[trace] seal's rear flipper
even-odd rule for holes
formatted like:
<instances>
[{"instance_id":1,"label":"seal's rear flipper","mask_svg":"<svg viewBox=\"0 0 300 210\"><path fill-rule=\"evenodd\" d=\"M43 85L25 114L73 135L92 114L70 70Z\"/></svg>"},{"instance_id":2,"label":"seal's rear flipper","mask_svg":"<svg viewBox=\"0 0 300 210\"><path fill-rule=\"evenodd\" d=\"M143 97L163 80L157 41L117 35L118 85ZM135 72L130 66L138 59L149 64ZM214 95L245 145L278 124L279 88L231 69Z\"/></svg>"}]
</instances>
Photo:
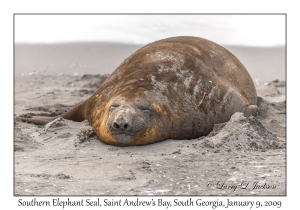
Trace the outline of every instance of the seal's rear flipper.
<instances>
[{"instance_id":1,"label":"seal's rear flipper","mask_svg":"<svg viewBox=\"0 0 300 210\"><path fill-rule=\"evenodd\" d=\"M258 110L259 110L258 106L254 105L249 105L245 107L244 113L245 117L248 117L252 115L255 116L258 114Z\"/></svg>"},{"instance_id":2,"label":"seal's rear flipper","mask_svg":"<svg viewBox=\"0 0 300 210\"><path fill-rule=\"evenodd\" d=\"M34 116L30 117L20 117L16 118L19 119L25 122L32 123L39 125L44 125L60 117L60 116L51 117L43 116Z\"/></svg>"}]
</instances>

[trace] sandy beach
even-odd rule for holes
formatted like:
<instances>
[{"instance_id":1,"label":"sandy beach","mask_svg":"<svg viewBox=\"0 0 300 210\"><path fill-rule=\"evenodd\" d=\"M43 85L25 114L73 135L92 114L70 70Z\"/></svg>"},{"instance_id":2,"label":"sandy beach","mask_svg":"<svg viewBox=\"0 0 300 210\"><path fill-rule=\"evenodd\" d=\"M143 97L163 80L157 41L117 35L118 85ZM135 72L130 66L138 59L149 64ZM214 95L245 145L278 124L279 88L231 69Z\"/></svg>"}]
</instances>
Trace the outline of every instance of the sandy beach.
<instances>
[{"instance_id":1,"label":"sandy beach","mask_svg":"<svg viewBox=\"0 0 300 210\"><path fill-rule=\"evenodd\" d=\"M227 123L217 124L210 135L191 140L167 140L146 146L118 147L102 143L93 132L88 122L75 122L62 119L58 119L43 126L26 123L18 120L17 116L28 114L41 114L55 116L67 110L90 96L120 63L141 46L112 43L71 43L67 44L19 44L15 45L14 110L15 119L14 126L14 195L21 195L286 195L286 94L285 71L285 47L261 48L236 46L226 47L242 61L255 81L258 97L259 114L255 117L246 118L240 113L235 113Z\"/></svg>"}]
</instances>

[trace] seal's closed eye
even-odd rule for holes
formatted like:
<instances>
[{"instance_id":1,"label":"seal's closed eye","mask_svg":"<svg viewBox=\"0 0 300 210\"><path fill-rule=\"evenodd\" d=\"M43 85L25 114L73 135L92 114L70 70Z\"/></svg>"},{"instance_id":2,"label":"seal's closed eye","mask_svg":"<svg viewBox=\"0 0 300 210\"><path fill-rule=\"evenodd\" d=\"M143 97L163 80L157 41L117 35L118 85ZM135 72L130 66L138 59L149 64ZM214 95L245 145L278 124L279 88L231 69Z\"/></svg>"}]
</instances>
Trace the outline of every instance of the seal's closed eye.
<instances>
[{"instance_id":1,"label":"seal's closed eye","mask_svg":"<svg viewBox=\"0 0 300 210\"><path fill-rule=\"evenodd\" d=\"M138 107L141 111L147 114L151 114L152 112L151 108L148 106L140 106L142 107Z\"/></svg>"},{"instance_id":2,"label":"seal's closed eye","mask_svg":"<svg viewBox=\"0 0 300 210\"><path fill-rule=\"evenodd\" d=\"M142 108L139 110L143 110L141 111L147 114L151 114L152 112L152 110L148 108Z\"/></svg>"},{"instance_id":3,"label":"seal's closed eye","mask_svg":"<svg viewBox=\"0 0 300 210\"><path fill-rule=\"evenodd\" d=\"M115 103L114 103L110 106L109 111L111 111L117 108L118 106L119 108L119 104Z\"/></svg>"}]
</instances>

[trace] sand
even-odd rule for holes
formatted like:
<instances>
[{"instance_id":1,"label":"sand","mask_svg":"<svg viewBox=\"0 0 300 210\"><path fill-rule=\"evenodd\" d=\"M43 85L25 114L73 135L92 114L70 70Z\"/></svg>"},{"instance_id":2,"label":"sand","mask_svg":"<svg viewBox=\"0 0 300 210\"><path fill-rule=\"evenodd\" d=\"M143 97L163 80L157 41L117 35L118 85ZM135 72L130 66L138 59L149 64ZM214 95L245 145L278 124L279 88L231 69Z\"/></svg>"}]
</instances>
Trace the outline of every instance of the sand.
<instances>
[{"instance_id":1,"label":"sand","mask_svg":"<svg viewBox=\"0 0 300 210\"><path fill-rule=\"evenodd\" d=\"M227 123L218 124L210 134L193 140L167 140L146 146L118 147L104 144L96 137L87 121L81 122L74 122L60 118L43 126L38 126L20 121L16 118L14 124L14 138L15 142L14 151L14 195L21 195L286 195L286 107L284 67L279 73L269 74L277 77L279 81L271 77L268 82L260 82L266 80L267 72L263 72L261 77L255 78L257 91L259 96L258 105L260 109L257 117L246 118L240 113L235 113ZM41 114L53 116L61 113L90 96L102 83L111 71L100 71L90 70L89 65L99 68L99 62L107 69L114 68L135 49L116 45L115 50L120 49L121 55L116 52L114 57L95 60L95 51L91 50L92 58L87 55L88 50L83 52L81 62L77 59L81 53L76 50L78 45L89 50L92 44L55 45L36 45L32 48L28 45L22 50L16 46L15 68L14 111L15 117L24 114ZM55 54L59 51L65 53L72 45L74 54L63 56ZM46 54L37 56L36 51L29 53L28 49L32 49L37 47ZM261 75L257 71L249 70L251 75ZM63 71L62 66L66 65L66 57L69 63ZM102 50L111 46L100 45ZM244 55L247 55L247 48L243 48ZM268 72L268 65L261 65ZM254 58L248 55L248 61ZM273 61L283 62L279 58ZM257 49L258 54L264 52ZM37 62L34 62L35 53ZM277 66L275 62L270 65ZM272 49L263 49L267 51Z\"/></svg>"}]
</instances>

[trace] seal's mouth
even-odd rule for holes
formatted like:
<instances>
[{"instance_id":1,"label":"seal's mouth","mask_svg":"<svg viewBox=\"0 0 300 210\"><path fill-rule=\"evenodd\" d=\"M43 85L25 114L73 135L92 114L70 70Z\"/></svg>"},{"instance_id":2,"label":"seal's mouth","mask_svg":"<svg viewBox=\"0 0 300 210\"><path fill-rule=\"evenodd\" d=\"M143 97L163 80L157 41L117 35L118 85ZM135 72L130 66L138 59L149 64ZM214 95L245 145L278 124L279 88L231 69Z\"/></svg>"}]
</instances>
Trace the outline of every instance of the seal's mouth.
<instances>
[{"instance_id":1,"label":"seal's mouth","mask_svg":"<svg viewBox=\"0 0 300 210\"><path fill-rule=\"evenodd\" d=\"M127 143L131 142L134 138L134 136L128 135L123 133L121 134L114 134L113 137L120 143Z\"/></svg>"}]
</instances>

